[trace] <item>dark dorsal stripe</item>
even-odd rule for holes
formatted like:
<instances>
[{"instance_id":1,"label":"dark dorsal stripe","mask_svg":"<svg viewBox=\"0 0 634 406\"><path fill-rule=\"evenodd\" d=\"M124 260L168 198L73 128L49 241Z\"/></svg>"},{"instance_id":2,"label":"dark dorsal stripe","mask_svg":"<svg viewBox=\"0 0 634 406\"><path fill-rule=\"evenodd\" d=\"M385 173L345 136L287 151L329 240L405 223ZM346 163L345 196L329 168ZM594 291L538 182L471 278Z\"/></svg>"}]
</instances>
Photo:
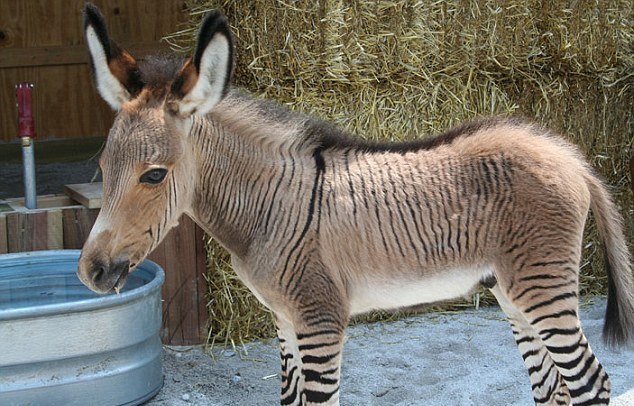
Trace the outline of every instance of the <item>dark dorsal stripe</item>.
<instances>
[{"instance_id":1,"label":"dark dorsal stripe","mask_svg":"<svg viewBox=\"0 0 634 406\"><path fill-rule=\"evenodd\" d=\"M305 127L307 141L315 143L320 150L349 149L370 153L382 153L389 152L402 154L424 150L429 150L453 143L456 139L472 135L482 130L495 127L504 124L508 126L517 126L524 122L520 118L490 117L491 118L478 119L455 127L439 135L403 142L375 142L348 135L342 130L329 123L318 120L310 120Z\"/></svg>"}]
</instances>

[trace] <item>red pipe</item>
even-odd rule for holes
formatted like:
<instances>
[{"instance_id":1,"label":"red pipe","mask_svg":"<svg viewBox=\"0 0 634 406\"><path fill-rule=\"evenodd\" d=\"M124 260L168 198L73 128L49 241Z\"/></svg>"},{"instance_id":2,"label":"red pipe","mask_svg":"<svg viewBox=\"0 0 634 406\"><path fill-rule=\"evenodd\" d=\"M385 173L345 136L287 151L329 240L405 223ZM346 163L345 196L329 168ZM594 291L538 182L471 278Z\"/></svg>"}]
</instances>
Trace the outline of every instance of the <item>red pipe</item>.
<instances>
[{"instance_id":1,"label":"red pipe","mask_svg":"<svg viewBox=\"0 0 634 406\"><path fill-rule=\"evenodd\" d=\"M32 103L32 94L33 84L25 82L16 85L16 90L18 113L18 137L26 137L35 138L36 136L33 114Z\"/></svg>"}]
</instances>

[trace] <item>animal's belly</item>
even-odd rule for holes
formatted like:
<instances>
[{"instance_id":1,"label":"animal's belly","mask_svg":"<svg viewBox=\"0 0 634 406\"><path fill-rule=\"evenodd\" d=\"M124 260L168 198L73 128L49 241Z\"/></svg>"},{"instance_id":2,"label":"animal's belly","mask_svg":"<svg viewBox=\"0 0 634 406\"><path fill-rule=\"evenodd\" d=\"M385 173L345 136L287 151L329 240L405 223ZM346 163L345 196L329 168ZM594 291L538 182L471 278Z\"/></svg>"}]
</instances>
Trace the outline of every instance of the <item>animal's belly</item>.
<instances>
[{"instance_id":1,"label":"animal's belly","mask_svg":"<svg viewBox=\"0 0 634 406\"><path fill-rule=\"evenodd\" d=\"M355 286L350 290L351 310L352 315L380 309L394 309L413 306L425 303L431 303L456 298L471 293L482 279L492 274L492 268L468 268L466 269L452 269L439 272L433 275L422 276L418 279L412 279L410 274L406 279L394 277L390 278L373 275L357 282Z\"/></svg>"}]
</instances>

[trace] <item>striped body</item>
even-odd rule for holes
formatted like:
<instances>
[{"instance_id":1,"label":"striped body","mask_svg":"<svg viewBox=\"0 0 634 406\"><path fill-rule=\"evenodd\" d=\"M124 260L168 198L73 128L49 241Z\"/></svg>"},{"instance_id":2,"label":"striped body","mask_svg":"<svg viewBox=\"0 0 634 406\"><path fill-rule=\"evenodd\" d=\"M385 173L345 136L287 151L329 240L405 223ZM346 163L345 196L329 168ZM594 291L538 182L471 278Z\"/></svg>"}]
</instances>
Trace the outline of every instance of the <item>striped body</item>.
<instances>
[{"instance_id":1,"label":"striped body","mask_svg":"<svg viewBox=\"0 0 634 406\"><path fill-rule=\"evenodd\" d=\"M160 241L181 215L188 215L231 252L234 269L249 288L274 313L280 342L282 371L281 404L338 404L341 357L344 330L351 315L375 309L394 309L469 295L480 283L491 289L509 318L518 347L526 363L536 404L608 404L610 381L584 337L578 316L578 276L583 231L588 211L592 208L606 249L610 286L605 335L614 344L630 341L634 319L634 287L629 256L616 208L599 180L574 146L545 130L519 119L493 118L468 123L437 137L397 144L376 144L360 141L323 122L251 96L229 86L233 48L225 18L217 15L205 19L194 57L186 62L150 60L149 66L133 66L133 79L116 78L130 66L128 57L99 55L108 48L104 38L105 27L102 18L88 5L86 27L93 66L106 59L109 65L94 68L100 93L115 79L123 84L103 97L119 110L101 160L104 178L104 206L82 252L78 274L90 288L104 293L119 288L127 275Z\"/></svg>"}]
</instances>

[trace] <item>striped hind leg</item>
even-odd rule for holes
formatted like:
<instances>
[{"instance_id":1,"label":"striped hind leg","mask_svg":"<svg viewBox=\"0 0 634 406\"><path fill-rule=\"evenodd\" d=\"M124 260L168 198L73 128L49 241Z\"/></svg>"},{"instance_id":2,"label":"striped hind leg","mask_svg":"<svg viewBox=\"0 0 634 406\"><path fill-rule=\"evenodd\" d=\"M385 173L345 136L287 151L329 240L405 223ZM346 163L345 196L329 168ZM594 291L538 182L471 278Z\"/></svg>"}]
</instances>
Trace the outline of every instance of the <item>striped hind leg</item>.
<instances>
[{"instance_id":1,"label":"striped hind leg","mask_svg":"<svg viewBox=\"0 0 634 406\"><path fill-rule=\"evenodd\" d=\"M572 405L593 405L608 404L610 397L610 384L609 377L592 351L586 338L582 331L577 313L578 305L576 291L556 294L533 296L522 305L522 312L529 322L539 335L565 382L570 394Z\"/></svg>"},{"instance_id":2,"label":"striped hind leg","mask_svg":"<svg viewBox=\"0 0 634 406\"><path fill-rule=\"evenodd\" d=\"M534 400L536 405L570 405L570 396L566 385L540 337L517 308L508 300L497 284L491 290L508 319L512 327L513 334L519 350L528 371Z\"/></svg>"},{"instance_id":3,"label":"striped hind leg","mask_svg":"<svg viewBox=\"0 0 634 406\"><path fill-rule=\"evenodd\" d=\"M578 278L576 262L570 261L553 260L527 263L532 264L516 275L511 289L500 287L514 307L520 312L544 345L550 358L555 365L568 390L572 405L608 404L610 395L610 382L607 374L592 351L582 330L578 314Z\"/></svg>"}]
</instances>

